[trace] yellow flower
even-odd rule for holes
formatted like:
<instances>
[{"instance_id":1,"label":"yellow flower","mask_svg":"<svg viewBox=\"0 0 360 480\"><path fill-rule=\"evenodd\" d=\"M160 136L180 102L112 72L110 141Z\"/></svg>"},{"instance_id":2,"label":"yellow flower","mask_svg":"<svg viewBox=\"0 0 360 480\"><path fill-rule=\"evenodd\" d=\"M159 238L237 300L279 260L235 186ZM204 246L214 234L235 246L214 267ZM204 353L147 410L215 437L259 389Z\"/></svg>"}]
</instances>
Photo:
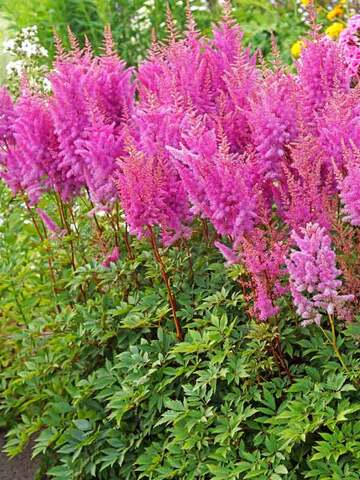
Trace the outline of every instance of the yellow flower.
<instances>
[{"instance_id":1,"label":"yellow flower","mask_svg":"<svg viewBox=\"0 0 360 480\"><path fill-rule=\"evenodd\" d=\"M301 4L305 7L307 7L310 3L312 0L301 0Z\"/></svg>"},{"instance_id":2,"label":"yellow flower","mask_svg":"<svg viewBox=\"0 0 360 480\"><path fill-rule=\"evenodd\" d=\"M336 17L340 17L344 14L344 10L343 6L339 5L336 5L332 10L328 12L327 17L327 19L331 21L335 19Z\"/></svg>"},{"instance_id":3,"label":"yellow flower","mask_svg":"<svg viewBox=\"0 0 360 480\"><path fill-rule=\"evenodd\" d=\"M297 59L298 58L300 57L302 50L304 47L304 42L301 40L297 40L291 47L291 53L293 57Z\"/></svg>"},{"instance_id":4,"label":"yellow flower","mask_svg":"<svg viewBox=\"0 0 360 480\"><path fill-rule=\"evenodd\" d=\"M325 32L328 36L334 40L337 39L341 32L345 27L345 25L339 22L334 22L333 24L328 27L325 31Z\"/></svg>"}]
</instances>

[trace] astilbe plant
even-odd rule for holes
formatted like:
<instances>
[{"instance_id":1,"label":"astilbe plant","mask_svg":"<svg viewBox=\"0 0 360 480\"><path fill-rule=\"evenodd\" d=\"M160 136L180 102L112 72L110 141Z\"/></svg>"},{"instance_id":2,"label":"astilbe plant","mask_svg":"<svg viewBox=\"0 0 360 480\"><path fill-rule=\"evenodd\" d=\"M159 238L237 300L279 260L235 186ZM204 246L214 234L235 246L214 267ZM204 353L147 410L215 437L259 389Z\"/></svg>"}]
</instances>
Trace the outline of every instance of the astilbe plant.
<instances>
[{"instance_id":1,"label":"astilbe plant","mask_svg":"<svg viewBox=\"0 0 360 480\"><path fill-rule=\"evenodd\" d=\"M283 164L284 176L286 180L280 188L280 204L279 213L289 227L297 231L308 223L317 223L326 228L330 229L334 213L334 207L332 198L332 194L335 188L332 173L325 168L327 160L320 148L316 137L309 135L303 133L295 144L290 148L291 156L291 164L288 166Z\"/></svg>"},{"instance_id":2,"label":"astilbe plant","mask_svg":"<svg viewBox=\"0 0 360 480\"><path fill-rule=\"evenodd\" d=\"M55 64L55 71L50 76L53 93L51 105L51 112L59 142L59 168L64 171L68 182L73 186L74 194L78 193L82 187L87 186L95 203L104 204L114 202L115 194L114 177L117 159L124 153L124 128L127 118L132 113L134 93L134 87L131 81L131 70L126 69L124 63L115 55L110 32L106 29L105 36L104 56L95 57L88 43L84 49L80 49L70 31L73 50L69 54L65 54L59 49L58 57Z\"/></svg>"},{"instance_id":3,"label":"astilbe plant","mask_svg":"<svg viewBox=\"0 0 360 480\"><path fill-rule=\"evenodd\" d=\"M85 184L84 169L84 161L82 157L77 151L77 141L84 137L86 129L89 125L89 115L88 94L90 93L89 74L92 62L92 53L90 49L81 50L73 40L73 50L68 54L59 53L53 71L49 77L53 94L51 98L51 113L55 130L59 143L59 167L64 173L68 186L69 196L77 195ZM64 200L69 199L65 196Z\"/></svg>"},{"instance_id":4,"label":"astilbe plant","mask_svg":"<svg viewBox=\"0 0 360 480\"><path fill-rule=\"evenodd\" d=\"M254 301L253 312L253 316L261 321L265 321L278 314L280 310L278 305L276 304L277 300L283 296L287 289L281 285L281 280L285 273L285 261L288 249L286 240L279 238L279 233L275 228L273 229L270 224L267 231L260 227L253 230L242 242L241 258L252 280Z\"/></svg>"},{"instance_id":5,"label":"astilbe plant","mask_svg":"<svg viewBox=\"0 0 360 480\"><path fill-rule=\"evenodd\" d=\"M148 58L135 70L128 69L116 55L110 31L106 30L103 54L97 57L88 42L81 49L70 31L71 51L66 53L58 40L58 55L50 77L52 92L48 98L26 89L14 105L5 90L0 90L1 175L15 193L25 193L33 204L38 203L43 193L55 191L60 205L61 222L72 238L62 202L71 203L87 189L96 210L101 208L113 223L116 209L115 245L106 245L101 225L97 224L97 234L103 252L111 252L103 264L107 266L117 257L121 219L123 213L132 234L150 241L165 281L175 319L176 306L158 244L166 248L192 236L194 219L212 223L216 234L215 244L229 263L243 263L253 288L253 313L261 322L277 315L280 297L284 295L285 261L290 238L310 251L315 265L313 283L318 281L320 268L326 268L328 277L337 276L335 253L331 251L328 238L341 213L339 205L343 204L346 220L358 227L358 163L355 159L360 142L359 87L355 87L351 59L345 55L343 39L339 44L319 34L315 26L292 73L281 65L278 54L271 66L257 65L260 54L253 55L243 46L241 29L230 17L230 3L226 2L225 14L209 40L199 34L189 9L186 32L180 37L168 12L169 37L163 44L154 40ZM339 279L329 280L330 295L316 283L317 297L303 295L295 286L302 267L296 263L302 252L293 252L287 266L294 298L306 319L318 321L318 310L336 310L342 299L350 300L345 291L336 296ZM178 338L183 338L179 325L175 320ZM311 237L307 244L300 233ZM130 252L126 230L124 240Z\"/></svg>"}]
</instances>

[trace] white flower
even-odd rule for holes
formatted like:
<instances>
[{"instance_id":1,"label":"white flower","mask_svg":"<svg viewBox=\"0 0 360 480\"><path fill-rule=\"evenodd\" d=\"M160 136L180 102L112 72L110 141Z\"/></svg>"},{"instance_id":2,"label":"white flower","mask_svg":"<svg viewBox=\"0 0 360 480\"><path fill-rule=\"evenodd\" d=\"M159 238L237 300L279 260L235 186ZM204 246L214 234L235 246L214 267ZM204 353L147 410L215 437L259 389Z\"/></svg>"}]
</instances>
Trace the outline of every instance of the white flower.
<instances>
[{"instance_id":1,"label":"white flower","mask_svg":"<svg viewBox=\"0 0 360 480\"><path fill-rule=\"evenodd\" d=\"M38 49L38 54L43 57L48 57L48 53L47 49L42 46L41 45Z\"/></svg>"},{"instance_id":2,"label":"white flower","mask_svg":"<svg viewBox=\"0 0 360 480\"><path fill-rule=\"evenodd\" d=\"M38 26L34 25L29 27L24 27L21 31L21 35L25 38L34 38L37 34L37 27Z\"/></svg>"},{"instance_id":3,"label":"white flower","mask_svg":"<svg viewBox=\"0 0 360 480\"><path fill-rule=\"evenodd\" d=\"M46 93L50 93L52 90L52 86L50 80L48 78L44 78L43 81L43 88Z\"/></svg>"},{"instance_id":4,"label":"white flower","mask_svg":"<svg viewBox=\"0 0 360 480\"><path fill-rule=\"evenodd\" d=\"M36 55L38 50L38 46L34 43L32 43L28 40L24 40L22 43L21 47L21 51L28 57L30 57Z\"/></svg>"},{"instance_id":5,"label":"white flower","mask_svg":"<svg viewBox=\"0 0 360 480\"><path fill-rule=\"evenodd\" d=\"M21 60L10 61L6 66L6 72L9 76L13 74L20 76L23 70L24 66L23 61Z\"/></svg>"},{"instance_id":6,"label":"white flower","mask_svg":"<svg viewBox=\"0 0 360 480\"><path fill-rule=\"evenodd\" d=\"M207 11L209 10L209 6L207 0L199 0L196 5L192 4L190 8L191 10L192 11ZM220 0L219 0L219 4L222 5L223 5L224 2Z\"/></svg>"},{"instance_id":7,"label":"white flower","mask_svg":"<svg viewBox=\"0 0 360 480\"><path fill-rule=\"evenodd\" d=\"M14 39L8 39L8 40L4 42L4 51L12 53L16 46L16 43Z\"/></svg>"}]
</instances>

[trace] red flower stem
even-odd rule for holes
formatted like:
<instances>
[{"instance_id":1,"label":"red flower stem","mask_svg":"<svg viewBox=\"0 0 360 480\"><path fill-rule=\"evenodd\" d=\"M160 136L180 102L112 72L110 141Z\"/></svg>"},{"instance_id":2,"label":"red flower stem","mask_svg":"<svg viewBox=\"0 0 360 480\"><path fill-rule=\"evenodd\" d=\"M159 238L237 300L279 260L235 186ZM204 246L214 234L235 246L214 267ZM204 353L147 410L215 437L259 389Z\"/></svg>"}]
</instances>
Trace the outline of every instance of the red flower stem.
<instances>
[{"instance_id":1,"label":"red flower stem","mask_svg":"<svg viewBox=\"0 0 360 480\"><path fill-rule=\"evenodd\" d=\"M176 301L171 287L170 280L167 274L166 269L159 251L157 245L155 236L152 228L148 225L148 231L149 229L151 243L154 253L155 258L159 265L162 277L166 286L168 294L169 302L172 310L173 318L176 330L176 336L179 341L182 341L184 337L180 323L177 317L176 306Z\"/></svg>"},{"instance_id":2,"label":"red flower stem","mask_svg":"<svg viewBox=\"0 0 360 480\"><path fill-rule=\"evenodd\" d=\"M135 259L131 245L129 241L128 228L128 226L125 222L125 234L124 232L123 237L128 253L130 259L133 260Z\"/></svg>"},{"instance_id":3,"label":"red flower stem","mask_svg":"<svg viewBox=\"0 0 360 480\"><path fill-rule=\"evenodd\" d=\"M125 233L122 234L123 239L127 249L128 255L131 260L134 260L135 258L130 242L129 243L128 226L126 222L125 225ZM117 201L115 206L116 210L116 223L118 231L119 232L121 231L120 224L120 219L119 204Z\"/></svg>"},{"instance_id":4,"label":"red flower stem","mask_svg":"<svg viewBox=\"0 0 360 480\"><path fill-rule=\"evenodd\" d=\"M46 245L46 249L48 254L48 258L47 258L52 284L52 288L56 302L56 309L59 314L61 309L57 301L57 293L56 278L53 264L53 260L51 250L49 245ZM24 196L24 201L28 212L31 218L37 233L41 242L44 243L44 238L47 240L46 230L44 226L44 237L42 234L38 223L28 202Z\"/></svg>"}]
</instances>

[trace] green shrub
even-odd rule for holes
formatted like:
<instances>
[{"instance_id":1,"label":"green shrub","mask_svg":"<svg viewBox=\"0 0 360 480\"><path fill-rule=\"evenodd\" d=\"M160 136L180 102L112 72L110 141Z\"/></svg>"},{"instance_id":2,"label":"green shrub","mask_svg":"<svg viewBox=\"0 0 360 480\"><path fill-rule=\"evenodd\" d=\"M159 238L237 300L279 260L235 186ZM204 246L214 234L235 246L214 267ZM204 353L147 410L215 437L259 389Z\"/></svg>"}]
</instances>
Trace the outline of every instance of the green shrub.
<instances>
[{"instance_id":1,"label":"green shrub","mask_svg":"<svg viewBox=\"0 0 360 480\"><path fill-rule=\"evenodd\" d=\"M137 260L129 260L123 252L121 261L109 269L102 268L95 256L94 234L83 209L78 215L85 256L94 259L80 266L73 276L65 255L68 239L58 245L56 269L59 279L56 301L62 311L57 314L46 261L47 244L38 242L35 232L18 206L19 200L12 200L3 190L1 197L6 214L0 227L2 264L1 269L1 371L0 375L2 424L9 429L6 450L10 457L20 452L33 434L36 438L33 454L42 456L42 473L62 480L101 479L264 479L357 479L360 466L360 400L356 380L359 376L359 328L355 323L338 334L338 345L349 369L349 375L344 371L319 327L300 328L291 311L284 306L282 318L270 324L255 323L246 317L246 300L234 280L239 274L239 266L224 270L219 254L195 237L189 250L173 248L164 253L178 304L178 313L186 334L184 343L176 341L165 289L159 277L158 267L146 245L133 242ZM103 232L108 242L112 232Z\"/></svg>"}]
</instances>

